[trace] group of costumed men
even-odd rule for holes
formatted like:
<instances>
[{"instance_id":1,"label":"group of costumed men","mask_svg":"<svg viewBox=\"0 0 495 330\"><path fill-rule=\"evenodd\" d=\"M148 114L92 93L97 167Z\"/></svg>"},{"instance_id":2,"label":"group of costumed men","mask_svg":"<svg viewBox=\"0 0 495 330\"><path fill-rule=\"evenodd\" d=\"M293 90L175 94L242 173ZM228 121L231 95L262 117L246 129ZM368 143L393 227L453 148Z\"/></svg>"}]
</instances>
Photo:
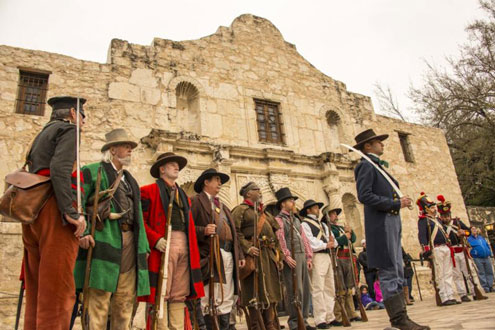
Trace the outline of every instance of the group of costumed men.
<instances>
[{"instance_id":1,"label":"group of costumed men","mask_svg":"<svg viewBox=\"0 0 495 330\"><path fill-rule=\"evenodd\" d=\"M423 250L423 257L430 260L436 299L438 306L449 306L471 301L469 294L476 300L482 300L487 299L479 280L477 269L469 252L469 245L467 238L470 234L470 229L460 218L452 218L451 211L451 203L442 195L437 196L438 202L436 203L428 197L425 193L421 193L416 202L420 211L418 226L418 237ZM461 301L455 300L455 289L459 297Z\"/></svg>"},{"instance_id":2,"label":"group of costumed men","mask_svg":"<svg viewBox=\"0 0 495 330\"><path fill-rule=\"evenodd\" d=\"M249 329L281 329L276 310L282 299L282 281L287 295L290 329L313 329L307 322L311 301L316 328L324 329L363 319L355 311L353 299L358 283L353 244L357 237L349 226L337 224L341 208L323 207L323 203L308 199L298 213L295 207L296 197L286 186L276 191L276 213L263 206L261 188L254 182L248 182L238 191L244 201L231 211L219 198L220 188L231 178L215 169L206 169L194 183L195 196L189 197L176 183L188 159L170 152L159 155L149 170L154 183L140 187L127 168L131 163L133 149L137 146L122 128L106 133L101 161L83 166L80 178L75 174L76 146L76 122L83 128L85 121L84 98L56 97L47 101L53 108L50 120L36 137L27 158L30 172L51 177L54 193L33 224L23 225L24 259L23 267L26 291L25 329L63 330L72 327L77 312L76 293L83 292L83 314L81 318L83 329L129 329L135 315L145 315L142 327L150 329L184 329L192 326L203 329L229 329L232 310L237 307L245 310ZM412 206L411 199L400 195L397 182L386 171L380 158L387 135L377 135L370 129L356 136L354 151L363 156L355 170L358 198L364 204L368 267L377 268L385 305L392 326L401 329L430 329L414 322L408 317L403 292L404 281L402 258L400 208ZM460 220L450 218L445 201L440 208L443 219L437 220L430 199L423 195L417 202L424 214L419 223L420 240L428 256L428 245L434 257L442 305L452 304L452 276L459 278L460 274L453 273L450 242L456 252L465 226ZM454 254L460 273L467 276L465 259ZM77 206L77 180L81 181L82 211ZM466 301L468 293L458 286L462 300Z\"/></svg>"}]
</instances>

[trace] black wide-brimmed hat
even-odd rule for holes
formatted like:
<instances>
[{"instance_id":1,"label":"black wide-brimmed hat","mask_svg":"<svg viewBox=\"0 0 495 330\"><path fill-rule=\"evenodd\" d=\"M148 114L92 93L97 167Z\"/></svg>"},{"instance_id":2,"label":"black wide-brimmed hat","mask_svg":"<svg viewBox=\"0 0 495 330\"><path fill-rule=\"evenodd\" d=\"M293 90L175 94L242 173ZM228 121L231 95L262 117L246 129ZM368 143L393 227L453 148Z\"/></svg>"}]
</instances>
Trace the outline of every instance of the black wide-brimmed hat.
<instances>
[{"instance_id":1,"label":"black wide-brimmed hat","mask_svg":"<svg viewBox=\"0 0 495 330\"><path fill-rule=\"evenodd\" d=\"M187 163L187 159L172 152L167 152L158 156L157 159L153 165L151 166L150 173L153 177L158 178L160 177L160 173L159 168L165 164L169 162L177 162L179 166L179 171L183 169L186 165Z\"/></svg>"},{"instance_id":2,"label":"black wide-brimmed hat","mask_svg":"<svg viewBox=\"0 0 495 330\"><path fill-rule=\"evenodd\" d=\"M277 208L281 209L280 208L280 205L283 201L287 199L292 198L297 201L298 197L293 195L288 187L284 187L275 192L275 196L277 199L277 204L276 202Z\"/></svg>"},{"instance_id":3,"label":"black wide-brimmed hat","mask_svg":"<svg viewBox=\"0 0 495 330\"><path fill-rule=\"evenodd\" d=\"M195 192L199 193L203 190L204 181L211 178L215 176L219 176L221 181L221 184L225 184L230 178L227 174L219 172L215 169L214 168L210 168L206 170L198 177L198 178L194 184L194 188Z\"/></svg>"},{"instance_id":4,"label":"black wide-brimmed hat","mask_svg":"<svg viewBox=\"0 0 495 330\"><path fill-rule=\"evenodd\" d=\"M324 203L317 202L311 199L304 201L303 207L300 211L299 214L304 217L305 216L307 215L307 210L312 207L316 205L321 209L323 207Z\"/></svg>"},{"instance_id":5,"label":"black wide-brimmed hat","mask_svg":"<svg viewBox=\"0 0 495 330\"><path fill-rule=\"evenodd\" d=\"M358 134L355 138L356 145L354 145L354 148L360 150L365 143L377 139L381 141L382 141L388 138L389 136L388 134L376 135L376 133L372 130L374 129L368 129Z\"/></svg>"},{"instance_id":6,"label":"black wide-brimmed hat","mask_svg":"<svg viewBox=\"0 0 495 330\"><path fill-rule=\"evenodd\" d=\"M64 109L70 109L72 108L77 109L77 97L67 96L59 96L58 97L54 97L50 98L47 102L52 108L52 112L53 111ZM83 104L87 101L83 98L79 98L79 109L80 113L83 117L84 119L85 115L83 108Z\"/></svg>"}]
</instances>

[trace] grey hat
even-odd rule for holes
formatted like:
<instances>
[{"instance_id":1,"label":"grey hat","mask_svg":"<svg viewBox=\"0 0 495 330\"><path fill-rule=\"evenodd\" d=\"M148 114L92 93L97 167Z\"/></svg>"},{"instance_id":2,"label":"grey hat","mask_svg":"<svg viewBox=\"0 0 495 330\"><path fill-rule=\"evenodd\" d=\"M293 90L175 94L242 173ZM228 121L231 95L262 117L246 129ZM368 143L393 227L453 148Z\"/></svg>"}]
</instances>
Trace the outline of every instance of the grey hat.
<instances>
[{"instance_id":1,"label":"grey hat","mask_svg":"<svg viewBox=\"0 0 495 330\"><path fill-rule=\"evenodd\" d=\"M118 128L111 131L105 135L106 141L106 143L102 146L101 151L102 152L106 151L108 149L113 146L121 144L127 144L127 143L131 145L133 149L137 147L138 144L130 139L126 131L122 128Z\"/></svg>"}]
</instances>

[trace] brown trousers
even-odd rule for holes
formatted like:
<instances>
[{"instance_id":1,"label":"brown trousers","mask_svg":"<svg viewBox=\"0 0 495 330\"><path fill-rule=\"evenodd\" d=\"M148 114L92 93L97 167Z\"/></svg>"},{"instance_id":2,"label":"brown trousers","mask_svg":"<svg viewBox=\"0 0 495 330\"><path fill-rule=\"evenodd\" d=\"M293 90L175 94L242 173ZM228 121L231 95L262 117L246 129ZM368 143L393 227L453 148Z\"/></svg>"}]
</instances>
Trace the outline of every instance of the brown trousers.
<instances>
[{"instance_id":1,"label":"brown trousers","mask_svg":"<svg viewBox=\"0 0 495 330\"><path fill-rule=\"evenodd\" d=\"M65 330L69 328L71 315L75 300L75 286L73 272L78 251L78 239L73 235L74 227L68 224L64 226L57 205L56 200L53 195L48 201L33 224L22 226L22 234L24 246L24 270L25 276L26 298L24 329L29 330Z\"/></svg>"}]
</instances>

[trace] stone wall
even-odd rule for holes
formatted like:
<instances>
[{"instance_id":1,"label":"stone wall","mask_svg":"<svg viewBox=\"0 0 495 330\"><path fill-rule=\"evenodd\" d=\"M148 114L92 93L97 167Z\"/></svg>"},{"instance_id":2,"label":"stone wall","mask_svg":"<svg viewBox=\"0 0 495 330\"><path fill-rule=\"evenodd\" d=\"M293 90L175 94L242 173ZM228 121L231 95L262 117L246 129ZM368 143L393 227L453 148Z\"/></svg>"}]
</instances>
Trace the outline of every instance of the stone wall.
<instances>
[{"instance_id":1,"label":"stone wall","mask_svg":"<svg viewBox=\"0 0 495 330\"><path fill-rule=\"evenodd\" d=\"M214 167L231 175L231 179L222 189L220 197L231 208L240 202L239 189L246 181L253 180L260 184L266 204L275 202L274 191L287 185L299 198L297 204L300 208L305 199L312 198L344 209L340 221L351 223L358 236L358 247L364 234L362 205L357 202L353 170L358 158L339 144L353 144L353 136L370 126L378 132L390 134L383 157L391 163L390 171L398 180L404 193L415 199L422 190L433 197L442 192L454 205L454 214L466 220L466 212L448 148L443 133L437 129L402 122L375 114L369 97L347 91L345 84L322 74L298 53L295 46L285 41L279 31L267 20L251 15L241 15L228 27L220 27L215 34L196 40L178 42L156 38L149 47L115 39L111 41L107 63L101 64L46 52L0 46L0 154L3 165L0 169L0 177L19 167L30 141L48 120L51 111L46 110L44 116L31 116L14 113L20 67L49 71L48 97L59 95L76 95L87 98L86 112L88 116L82 139L81 156L83 164L99 160L105 132L123 126L139 144L134 152L131 170L142 185L153 182L148 169L158 153L173 151L189 158L188 166L181 172L180 183L190 191L191 185L205 168ZM17 294L22 251L19 225L0 221L0 264L6 265L0 269L0 302L6 307L0 309L0 328L11 323L15 310L14 301ZM279 103L283 136L283 144L268 144L259 141L254 103L255 98ZM416 257L420 249L417 241L417 210L403 210L402 214L404 247ZM397 132L407 133L415 162L409 163L404 160Z\"/></svg>"}]
</instances>

